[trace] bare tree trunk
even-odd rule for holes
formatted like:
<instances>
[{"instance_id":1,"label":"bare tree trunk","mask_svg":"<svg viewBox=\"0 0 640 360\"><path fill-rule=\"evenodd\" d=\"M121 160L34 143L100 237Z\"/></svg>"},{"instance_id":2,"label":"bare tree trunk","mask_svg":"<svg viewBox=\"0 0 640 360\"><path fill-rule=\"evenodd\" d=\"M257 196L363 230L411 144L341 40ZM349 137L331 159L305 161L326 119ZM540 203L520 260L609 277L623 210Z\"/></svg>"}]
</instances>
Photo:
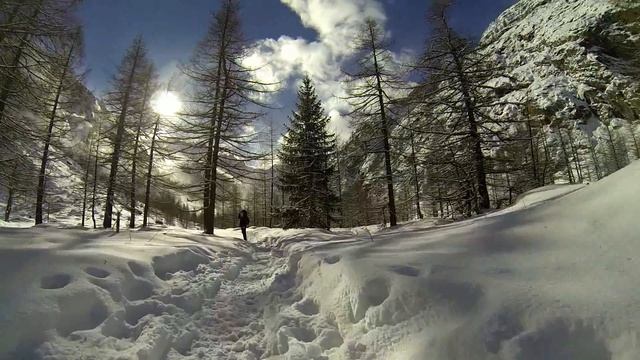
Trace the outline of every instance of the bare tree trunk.
<instances>
[{"instance_id":1,"label":"bare tree trunk","mask_svg":"<svg viewBox=\"0 0 640 360\"><path fill-rule=\"evenodd\" d=\"M377 51L373 26L370 23L369 28L371 44L376 80L377 93L380 110L381 130L383 138L384 148L385 167L387 187L390 224L392 227L397 225L397 221L395 199L394 191L393 174L391 160L391 153L390 149L388 123L386 113L381 77L377 56Z\"/></svg>"},{"instance_id":2,"label":"bare tree trunk","mask_svg":"<svg viewBox=\"0 0 640 360\"><path fill-rule=\"evenodd\" d=\"M219 227L224 228L225 226L225 221L224 223L225 217L225 211L226 201L225 190L224 181L221 181L220 188L221 186L221 194L219 197L221 204L220 210L220 214L217 219L220 219L219 223L220 223Z\"/></svg>"},{"instance_id":3,"label":"bare tree trunk","mask_svg":"<svg viewBox=\"0 0 640 360\"><path fill-rule=\"evenodd\" d=\"M569 178L569 182L573 184L575 181L573 176L573 172L571 168L571 165L567 151L564 140L563 138L561 129L560 128L558 133L560 141L560 142L565 164L567 170L567 174Z\"/></svg>"},{"instance_id":4,"label":"bare tree trunk","mask_svg":"<svg viewBox=\"0 0 640 360\"><path fill-rule=\"evenodd\" d=\"M365 221L365 225L370 225L370 220L368 203L368 192L364 189L363 188L364 202L363 206Z\"/></svg>"},{"instance_id":5,"label":"bare tree trunk","mask_svg":"<svg viewBox=\"0 0 640 360\"><path fill-rule=\"evenodd\" d=\"M14 195L15 191L13 186L9 186L11 187L8 187L8 195L4 216L4 221L9 221L12 210Z\"/></svg>"},{"instance_id":6,"label":"bare tree trunk","mask_svg":"<svg viewBox=\"0 0 640 360\"><path fill-rule=\"evenodd\" d=\"M528 104L526 109L527 115L527 125L529 140L529 144L532 162L532 170L535 182L537 186L543 186L544 179L542 183L539 177L538 164L538 151L535 145L534 140L534 136L530 116L529 107Z\"/></svg>"},{"instance_id":7,"label":"bare tree trunk","mask_svg":"<svg viewBox=\"0 0 640 360\"><path fill-rule=\"evenodd\" d=\"M339 227L344 227L344 219L343 200L342 177L341 152L338 146L336 152L337 171L338 193L338 200L340 205L339 210Z\"/></svg>"},{"instance_id":8,"label":"bare tree trunk","mask_svg":"<svg viewBox=\"0 0 640 360\"><path fill-rule=\"evenodd\" d=\"M49 158L49 149L51 142L56 119L56 115L64 85L65 80L70 66L73 54L75 43L72 43L66 58L63 70L58 84L51 114L49 119L48 130L46 135L44 147L42 155L37 187L36 196L35 224L41 224L43 220L42 208L45 188L44 190L45 175Z\"/></svg>"},{"instance_id":9,"label":"bare tree trunk","mask_svg":"<svg viewBox=\"0 0 640 360\"><path fill-rule=\"evenodd\" d=\"M482 140L478 132L478 128L475 111L472 100L468 82L459 58L454 54L454 58L458 79L461 84L464 103L467 116L470 137L473 141L472 146L473 149L477 191L478 200L477 205L481 209L490 209L490 201L486 179L486 175L484 161L484 156L481 145Z\"/></svg>"},{"instance_id":10,"label":"bare tree trunk","mask_svg":"<svg viewBox=\"0 0 640 360\"><path fill-rule=\"evenodd\" d=\"M440 183L438 186L438 201L440 213L440 217L443 218L445 217L445 213L446 205L442 195L442 189Z\"/></svg>"},{"instance_id":11,"label":"bare tree trunk","mask_svg":"<svg viewBox=\"0 0 640 360\"><path fill-rule=\"evenodd\" d=\"M13 204L15 192L15 184L16 180L15 178L17 170L18 165L17 160L13 160L13 167L11 175L7 189L8 191L7 203L6 204L4 216L4 220L8 222L10 220L10 216L12 211Z\"/></svg>"},{"instance_id":12,"label":"bare tree trunk","mask_svg":"<svg viewBox=\"0 0 640 360\"><path fill-rule=\"evenodd\" d=\"M411 158L413 173L415 191L416 211L418 219L423 219L424 217L421 210L421 206L420 201L421 203L420 190L420 184L418 176L417 161L415 149L414 135L412 130L411 132L410 137L411 143Z\"/></svg>"},{"instance_id":13,"label":"bare tree trunk","mask_svg":"<svg viewBox=\"0 0 640 360\"><path fill-rule=\"evenodd\" d=\"M629 130L631 137L633 141L634 147L634 154L636 158L636 159L640 159L640 145L638 141L637 137L634 130L633 124L629 124Z\"/></svg>"},{"instance_id":14,"label":"bare tree trunk","mask_svg":"<svg viewBox=\"0 0 640 360\"><path fill-rule=\"evenodd\" d=\"M81 225L84 229L85 225L86 211L87 202L88 184L89 174L91 166L91 157L89 152L87 159L84 177L83 180L83 199L82 210ZM92 147L90 142L89 147L90 150Z\"/></svg>"},{"instance_id":15,"label":"bare tree trunk","mask_svg":"<svg viewBox=\"0 0 640 360\"><path fill-rule=\"evenodd\" d=\"M213 153L213 145L215 134L215 119L211 118L211 126L207 149L206 164L204 175L203 200L203 222L204 232L208 234L213 234L213 207L210 202L211 182L212 165L211 165Z\"/></svg>"},{"instance_id":16,"label":"bare tree trunk","mask_svg":"<svg viewBox=\"0 0 640 360\"><path fill-rule=\"evenodd\" d=\"M93 172L93 183L92 200L91 207L93 228L96 229L97 227L95 214L96 216L95 206L96 208L97 186L97 182L99 159L99 151L101 136L102 136L101 131L101 123L99 129L97 136L96 142L94 163Z\"/></svg>"},{"instance_id":17,"label":"bare tree trunk","mask_svg":"<svg viewBox=\"0 0 640 360\"><path fill-rule=\"evenodd\" d=\"M542 145L543 143L543 149L545 157L545 162L544 166L542 170L541 176L543 180L543 183L546 183L546 179L547 169L549 165L550 161L550 156L547 142L546 138L546 134L543 134Z\"/></svg>"},{"instance_id":18,"label":"bare tree trunk","mask_svg":"<svg viewBox=\"0 0 640 360\"><path fill-rule=\"evenodd\" d=\"M257 224L257 213L258 215L257 208L257 192L254 183L254 185L252 188L252 211L254 215L253 215L255 218L254 222Z\"/></svg>"},{"instance_id":19,"label":"bare tree trunk","mask_svg":"<svg viewBox=\"0 0 640 360\"><path fill-rule=\"evenodd\" d=\"M578 177L578 183L582 183L583 181L582 167L578 152L575 146L575 142L572 135L572 130L568 130L567 132L569 139L569 143L572 154L573 154L574 162L576 164L576 168Z\"/></svg>"},{"instance_id":20,"label":"bare tree trunk","mask_svg":"<svg viewBox=\"0 0 640 360\"><path fill-rule=\"evenodd\" d=\"M228 24L230 15L227 8L225 15L225 21L222 30L222 37L225 41L221 43L218 55L217 72L215 83L214 106L212 112L206 164L203 206L204 205L203 217L204 233L209 234L214 234L215 199L217 172L217 153L216 144L219 144L219 137L222 121L222 119L218 118L218 114L223 114L224 108L223 104L225 95L220 96L220 91L221 77L226 66L225 61L226 44L225 43Z\"/></svg>"},{"instance_id":21,"label":"bare tree trunk","mask_svg":"<svg viewBox=\"0 0 640 360\"><path fill-rule=\"evenodd\" d=\"M122 108L118 120L117 130L111 162L108 184L103 225L104 228L112 228L112 220L114 200L115 183L117 174L121 148L125 127L125 122L129 105L131 90L132 92L132 86L137 67L141 49L141 45L139 42L136 47L133 63L129 74L123 99Z\"/></svg>"},{"instance_id":22,"label":"bare tree trunk","mask_svg":"<svg viewBox=\"0 0 640 360\"><path fill-rule=\"evenodd\" d=\"M146 105L149 97L150 87L151 78L149 78L145 86L142 105L140 113L136 130L136 134L134 143L132 163L131 178L130 201L130 219L129 228L135 228L135 217L137 201L136 200L136 189L137 167L137 163L138 151L140 135L141 135L142 121L144 117Z\"/></svg>"},{"instance_id":23,"label":"bare tree trunk","mask_svg":"<svg viewBox=\"0 0 640 360\"><path fill-rule=\"evenodd\" d=\"M263 171L263 217L263 226L267 227L267 186L266 173L267 172Z\"/></svg>"},{"instance_id":24,"label":"bare tree trunk","mask_svg":"<svg viewBox=\"0 0 640 360\"><path fill-rule=\"evenodd\" d=\"M270 125L270 140L271 162L271 173L270 196L270 206L269 225L270 229L273 225L274 202L274 149L273 122Z\"/></svg>"},{"instance_id":25,"label":"bare tree trunk","mask_svg":"<svg viewBox=\"0 0 640 360\"><path fill-rule=\"evenodd\" d=\"M143 218L143 228L148 226L148 217L150 205L150 193L151 183L153 164L156 137L160 118L158 114L154 126L153 134L151 139L150 154L147 172L146 183Z\"/></svg>"},{"instance_id":26,"label":"bare tree trunk","mask_svg":"<svg viewBox=\"0 0 640 360\"><path fill-rule=\"evenodd\" d=\"M616 171L622 168L618 156L618 154L612 134L608 124L605 124L608 136L608 140L616 168Z\"/></svg>"},{"instance_id":27,"label":"bare tree trunk","mask_svg":"<svg viewBox=\"0 0 640 360\"><path fill-rule=\"evenodd\" d=\"M226 68L226 62L223 56L222 65L225 78L220 98L216 122L215 135L212 152L211 165L211 186L209 194L209 204L210 228L206 228L206 234L213 234L215 223L215 202L217 187L217 169L222 127L224 120L224 116L225 104L229 79L228 76L228 72Z\"/></svg>"}]
</instances>

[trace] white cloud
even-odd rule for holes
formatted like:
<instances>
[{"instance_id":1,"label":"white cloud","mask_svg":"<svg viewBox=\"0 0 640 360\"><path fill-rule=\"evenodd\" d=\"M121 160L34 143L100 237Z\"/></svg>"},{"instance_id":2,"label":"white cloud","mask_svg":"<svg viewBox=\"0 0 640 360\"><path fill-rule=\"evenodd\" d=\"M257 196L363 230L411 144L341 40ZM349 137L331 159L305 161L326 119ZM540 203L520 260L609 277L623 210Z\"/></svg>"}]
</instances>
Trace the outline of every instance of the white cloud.
<instances>
[{"instance_id":1,"label":"white cloud","mask_svg":"<svg viewBox=\"0 0 640 360\"><path fill-rule=\"evenodd\" d=\"M280 87L286 88L297 87L297 82L305 73L313 80L320 98L331 120L331 127L341 137L347 137L350 133L347 119L343 116L349 109L349 105L340 98L344 96L344 90L341 82L342 78L341 65L353 52L352 43L364 20L370 16L383 25L386 20L382 5L376 0L281 0L299 16L304 26L314 29L318 34L318 39L313 41L284 35L276 39L264 39L257 42L245 64L256 70L257 78L263 82L272 83L280 83Z\"/></svg>"},{"instance_id":2,"label":"white cloud","mask_svg":"<svg viewBox=\"0 0 640 360\"><path fill-rule=\"evenodd\" d=\"M349 46L355 34L357 34L363 21L367 18L370 17L384 24L386 18L383 8L379 2L374 0L282 0L282 2L288 6L299 15L304 26L317 30L320 41L330 47L333 53L339 55L348 55L350 52Z\"/></svg>"}]
</instances>

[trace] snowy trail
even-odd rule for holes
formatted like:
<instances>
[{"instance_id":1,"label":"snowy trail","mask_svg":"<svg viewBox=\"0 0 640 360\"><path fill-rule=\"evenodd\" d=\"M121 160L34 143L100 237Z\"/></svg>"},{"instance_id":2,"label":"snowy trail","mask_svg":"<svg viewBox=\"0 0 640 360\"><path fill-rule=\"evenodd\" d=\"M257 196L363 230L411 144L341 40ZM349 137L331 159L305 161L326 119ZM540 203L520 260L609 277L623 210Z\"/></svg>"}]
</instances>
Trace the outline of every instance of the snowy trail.
<instances>
[{"instance_id":1,"label":"snowy trail","mask_svg":"<svg viewBox=\"0 0 640 360\"><path fill-rule=\"evenodd\" d=\"M208 300L203 304L203 309L195 321L201 335L192 345L191 353L194 358L245 359L256 359L261 357L265 350L262 344L264 327L261 306L268 291L271 283L270 279L274 268L279 268L278 263L283 263L284 259L272 258L268 253L257 252L241 266L238 264L227 272L215 297Z\"/></svg>"},{"instance_id":2,"label":"snowy trail","mask_svg":"<svg viewBox=\"0 0 640 360\"><path fill-rule=\"evenodd\" d=\"M154 359L261 359L265 353L264 328L262 321L264 305L269 302L280 273L287 272L287 259L277 257L238 239L233 231L221 236L210 237L179 229L115 234L43 227L23 229L2 229L0 254L7 260L21 254L19 272L10 261L0 262L0 271L14 275L0 279L0 334L15 328L12 336L0 338L0 359Z\"/></svg>"}]
</instances>

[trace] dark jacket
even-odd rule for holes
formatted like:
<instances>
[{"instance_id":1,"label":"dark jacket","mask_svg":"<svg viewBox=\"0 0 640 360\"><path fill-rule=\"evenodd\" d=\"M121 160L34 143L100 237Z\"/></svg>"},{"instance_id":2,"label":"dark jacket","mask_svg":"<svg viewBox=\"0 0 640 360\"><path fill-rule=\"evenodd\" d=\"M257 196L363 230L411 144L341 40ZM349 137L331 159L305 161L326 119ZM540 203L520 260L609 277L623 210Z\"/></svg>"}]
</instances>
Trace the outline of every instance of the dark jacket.
<instances>
[{"instance_id":1,"label":"dark jacket","mask_svg":"<svg viewBox=\"0 0 640 360\"><path fill-rule=\"evenodd\" d=\"M246 210L242 210L239 214L238 216L239 222L240 227L246 227L249 225L250 221L248 214Z\"/></svg>"}]
</instances>

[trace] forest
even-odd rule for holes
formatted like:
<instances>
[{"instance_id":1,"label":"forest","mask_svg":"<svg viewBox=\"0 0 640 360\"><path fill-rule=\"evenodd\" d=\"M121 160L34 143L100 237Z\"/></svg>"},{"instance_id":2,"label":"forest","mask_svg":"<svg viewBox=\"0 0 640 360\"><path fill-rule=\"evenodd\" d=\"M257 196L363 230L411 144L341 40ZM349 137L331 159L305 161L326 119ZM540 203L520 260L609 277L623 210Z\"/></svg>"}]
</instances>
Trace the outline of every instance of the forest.
<instances>
[{"instance_id":1,"label":"forest","mask_svg":"<svg viewBox=\"0 0 640 360\"><path fill-rule=\"evenodd\" d=\"M522 59L511 59L497 29L477 41L458 34L448 23L447 4L430 6L423 28L429 34L419 55L407 63L399 60L390 49L384 29L372 18L365 21L351 43L355 56L344 67L342 81L350 111L342 115L348 118L351 136L337 136L315 90L317 79L300 78L297 102L287 119L267 119L269 93L276 92L281 84L264 82L256 76L259 67L247 65L252 43L244 39L238 1L224 1L189 60L178 67L187 84L175 90L171 81L160 83L154 61L148 54L143 34L133 40L114 72L107 93L98 98L83 85L83 30L75 14L80 1L27 0L2 2L0 122L2 140L0 178L5 222L17 217L33 219L35 225L49 221L51 214L70 206L81 226L111 228L116 226L146 227L150 221L196 227L211 235L216 227L235 227L239 209L248 209L256 226L332 228L396 223L428 217L461 219L508 206L530 189L556 183L585 183L599 180L640 157L637 93L628 92L621 80L601 93L599 79L589 80L579 95L560 94L551 105L544 98L562 78L543 84L524 73ZM634 44L622 44L609 52L619 54L627 64L637 65L637 58L631 59ZM274 130L274 121L286 124L282 134ZM571 64L557 65L552 61L544 67L571 68Z\"/></svg>"},{"instance_id":2,"label":"forest","mask_svg":"<svg viewBox=\"0 0 640 360\"><path fill-rule=\"evenodd\" d=\"M0 360L259 360L628 360L640 358L640 224L640 0L442 0L418 1L346 0L0 0L0 231Z\"/></svg>"}]
</instances>

